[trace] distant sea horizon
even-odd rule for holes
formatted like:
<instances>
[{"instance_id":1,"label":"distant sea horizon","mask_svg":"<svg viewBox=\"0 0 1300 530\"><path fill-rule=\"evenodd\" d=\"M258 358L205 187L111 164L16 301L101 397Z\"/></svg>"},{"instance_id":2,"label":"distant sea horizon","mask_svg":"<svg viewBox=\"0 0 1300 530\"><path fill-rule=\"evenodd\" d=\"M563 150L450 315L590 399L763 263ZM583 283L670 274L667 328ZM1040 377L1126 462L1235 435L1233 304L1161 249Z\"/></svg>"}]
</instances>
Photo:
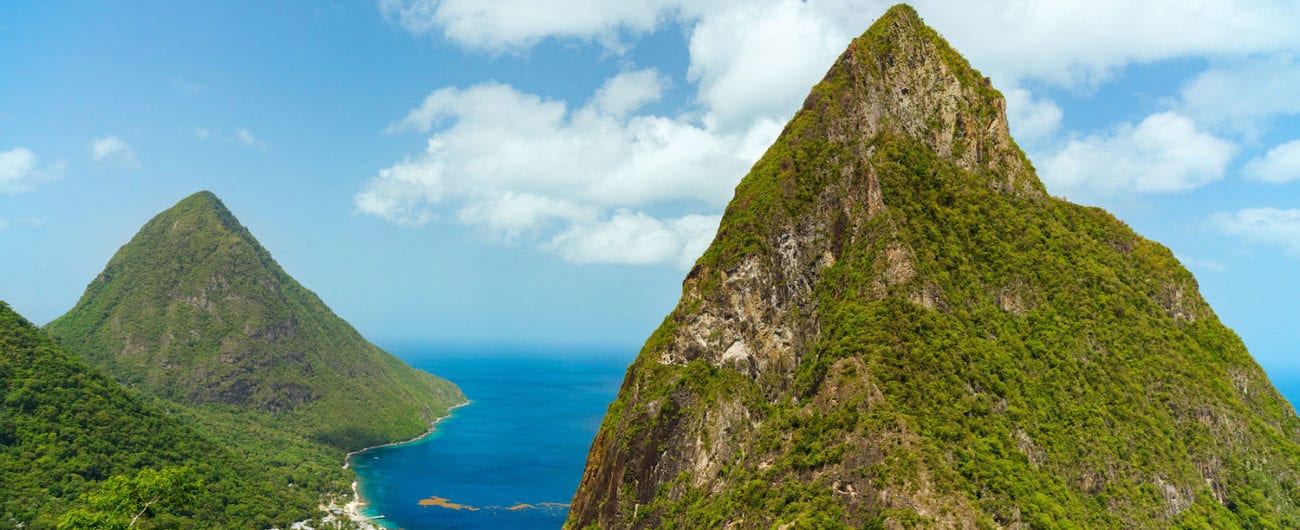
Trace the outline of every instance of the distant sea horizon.
<instances>
[{"instance_id":1,"label":"distant sea horizon","mask_svg":"<svg viewBox=\"0 0 1300 530\"><path fill-rule=\"evenodd\" d=\"M589 448L609 404L615 398L626 368L636 354L634 349L621 349L508 346L462 347L402 343L384 347L415 368L426 370L459 384L471 402L439 423L432 435L408 444L374 449L354 456L350 461L358 476L358 490L367 504L361 511L368 516L384 516L375 522L391 528L485 529L490 528L559 528L567 516L568 505L578 485Z\"/></svg>"}]
</instances>

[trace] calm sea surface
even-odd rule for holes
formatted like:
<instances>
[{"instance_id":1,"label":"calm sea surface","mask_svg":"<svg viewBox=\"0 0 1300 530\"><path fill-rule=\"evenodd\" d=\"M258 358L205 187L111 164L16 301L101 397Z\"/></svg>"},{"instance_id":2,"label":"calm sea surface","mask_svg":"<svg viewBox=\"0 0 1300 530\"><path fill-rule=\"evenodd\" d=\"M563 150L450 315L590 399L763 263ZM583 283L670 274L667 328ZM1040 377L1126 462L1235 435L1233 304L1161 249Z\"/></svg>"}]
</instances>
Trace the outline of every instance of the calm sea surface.
<instances>
[{"instance_id":1,"label":"calm sea surface","mask_svg":"<svg viewBox=\"0 0 1300 530\"><path fill-rule=\"evenodd\" d=\"M456 382L473 403L455 410L451 417L442 421L433 435L416 443L373 450L353 457L352 464L359 476L360 493L371 504L363 510L370 515L384 515L382 522L393 528L421 529L560 528L567 514L568 506L580 480L587 453L608 404L614 399L632 353L615 351L603 356L586 352L576 358L560 351L532 352L453 352L441 354L431 349L395 347L389 350L415 367L424 369Z\"/></svg>"},{"instance_id":2,"label":"calm sea surface","mask_svg":"<svg viewBox=\"0 0 1300 530\"><path fill-rule=\"evenodd\" d=\"M456 382L474 403L458 409L439 425L434 435L415 443L369 451L353 458L363 496L371 503L364 511L387 517L381 521L394 528L439 529L560 528L567 514L568 504L578 484L589 447L608 405L614 399L632 353L615 351L602 356L586 352L576 357L565 352L492 351L439 353L429 348L401 347L389 349L417 368L425 369ZM1272 381L1292 403L1300 402L1300 378L1275 373Z\"/></svg>"}]
</instances>

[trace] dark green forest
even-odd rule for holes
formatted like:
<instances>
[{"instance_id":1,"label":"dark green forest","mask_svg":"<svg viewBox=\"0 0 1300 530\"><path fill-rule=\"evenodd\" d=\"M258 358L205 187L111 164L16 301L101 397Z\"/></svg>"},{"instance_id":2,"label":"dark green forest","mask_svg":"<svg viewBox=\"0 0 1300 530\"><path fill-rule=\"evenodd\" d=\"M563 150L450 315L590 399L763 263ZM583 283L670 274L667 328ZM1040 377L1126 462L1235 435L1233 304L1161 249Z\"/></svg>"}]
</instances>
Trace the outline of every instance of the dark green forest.
<instances>
[{"instance_id":1,"label":"dark green forest","mask_svg":"<svg viewBox=\"0 0 1300 530\"><path fill-rule=\"evenodd\" d=\"M181 504L156 506L136 527L239 528L281 526L314 516L322 484L303 483L292 488L293 470L203 436L180 417L133 394L53 343L44 333L0 301L0 401L0 527L22 524L31 529L55 528L65 511L92 506L83 496L95 492L107 480L127 480L146 470L186 468L197 486L191 499ZM331 478L342 482L341 469Z\"/></svg>"}]
</instances>

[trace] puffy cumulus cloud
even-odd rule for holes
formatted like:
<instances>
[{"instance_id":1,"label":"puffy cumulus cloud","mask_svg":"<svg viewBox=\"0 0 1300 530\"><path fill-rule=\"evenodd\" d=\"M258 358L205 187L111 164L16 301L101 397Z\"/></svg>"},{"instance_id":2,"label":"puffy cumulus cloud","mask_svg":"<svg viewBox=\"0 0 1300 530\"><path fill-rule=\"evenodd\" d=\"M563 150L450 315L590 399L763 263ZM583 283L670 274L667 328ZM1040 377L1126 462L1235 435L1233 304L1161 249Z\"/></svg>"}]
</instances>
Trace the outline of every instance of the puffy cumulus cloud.
<instances>
[{"instance_id":1,"label":"puffy cumulus cloud","mask_svg":"<svg viewBox=\"0 0 1300 530\"><path fill-rule=\"evenodd\" d=\"M36 180L36 156L28 149L21 147L17 147L6 151L0 151L0 190L9 193L21 192L30 189L32 181Z\"/></svg>"},{"instance_id":2,"label":"puffy cumulus cloud","mask_svg":"<svg viewBox=\"0 0 1300 530\"><path fill-rule=\"evenodd\" d=\"M450 208L458 221L485 228L506 238L535 237L558 255L577 262L581 254L563 252L560 246L587 238L550 238L547 234L597 234L626 208L621 227L665 200L711 205L693 213L716 215L735 182L766 147L840 52L895 0L626 0L559 0L540 5L522 0L380 0L380 8L394 23L416 34L435 34L474 51L520 53L545 39L592 41L618 56L635 45L635 36L672 26L686 34L689 57L685 81L694 92L694 107L677 116L656 116L638 112L662 95L671 80L653 69L629 72L608 80L583 107L495 84L437 90L390 129L429 133L427 147L380 171L357 195L357 208L399 224L426 224ZM1091 134L1062 134L1063 111L1056 103L1022 88L1033 86L1059 87L1085 93L1134 64L1192 58L1217 64L1247 56L1283 58L1300 52L1299 3L1283 0L1129 1L1125 0L989 1L917 0L917 11L1007 95L1009 120L1017 136L1036 153L1045 181L1054 192L1093 198L1124 192L1167 192L1190 189L1221 178L1237 149L1234 144L1205 130L1222 122L1209 109L1223 91L1211 71L1186 87L1173 110ZM1263 97L1249 113L1260 116L1289 111L1290 97ZM649 217L671 230L672 220Z\"/></svg>"},{"instance_id":3,"label":"puffy cumulus cloud","mask_svg":"<svg viewBox=\"0 0 1300 530\"><path fill-rule=\"evenodd\" d=\"M1047 156L1041 167L1041 175L1049 190L1075 198L1105 196L1126 192L1175 192L1191 189L1221 179L1237 148L1234 144L1201 130L1189 119L1174 112L1161 112L1149 116L1137 125L1121 124L1108 133L1071 139L1055 153Z\"/></svg>"},{"instance_id":4,"label":"puffy cumulus cloud","mask_svg":"<svg viewBox=\"0 0 1300 530\"><path fill-rule=\"evenodd\" d=\"M1253 242L1283 247L1291 255L1300 257L1300 209L1248 208L1232 212L1221 212L1211 216L1211 223L1223 233Z\"/></svg>"},{"instance_id":5,"label":"puffy cumulus cloud","mask_svg":"<svg viewBox=\"0 0 1300 530\"><path fill-rule=\"evenodd\" d=\"M1284 183L1300 179L1300 140L1293 140L1270 149L1265 155L1251 160L1243 168L1243 174L1250 179L1274 183Z\"/></svg>"},{"instance_id":6,"label":"puffy cumulus cloud","mask_svg":"<svg viewBox=\"0 0 1300 530\"><path fill-rule=\"evenodd\" d=\"M657 99L659 89L627 86L628 80L638 78L662 85L657 73L642 70L611 77L582 108L570 109L566 102L550 100L497 83L436 90L390 129L431 133L424 150L380 171L354 198L359 211L399 224L418 225L442 218L441 210L452 210L456 220L512 241L525 236L565 259L586 263L687 263L694 260L712 235L717 216L688 215L672 219L658 219L644 212L662 204L720 212L740 177L780 131L780 125L764 121L738 133L724 133L684 120L651 115L628 115L629 111ZM627 244L603 244L635 227L647 230L634 241L654 244L643 251ZM709 233L701 245L702 230Z\"/></svg>"},{"instance_id":7,"label":"puffy cumulus cloud","mask_svg":"<svg viewBox=\"0 0 1300 530\"><path fill-rule=\"evenodd\" d=\"M648 104L660 100L668 84L668 79L660 74L656 69L650 68L621 74L607 80L593 97L592 106L598 111L615 116L623 116Z\"/></svg>"},{"instance_id":8,"label":"puffy cumulus cloud","mask_svg":"<svg viewBox=\"0 0 1300 530\"><path fill-rule=\"evenodd\" d=\"M1300 85L1300 64L1289 54L1276 54L1208 69L1195 77L1181 89L1183 111L1203 122L1224 125L1252 134L1258 129L1261 123L1271 117L1300 114L1300 98L1295 97L1296 87Z\"/></svg>"},{"instance_id":9,"label":"puffy cumulus cloud","mask_svg":"<svg viewBox=\"0 0 1300 530\"><path fill-rule=\"evenodd\" d=\"M1062 109L1049 99L1035 99L1030 91L1022 88L1013 88L1003 92L1007 103L1008 122L1014 137L1021 143L1032 145L1045 142L1051 139L1059 129L1063 115Z\"/></svg>"},{"instance_id":10,"label":"puffy cumulus cloud","mask_svg":"<svg viewBox=\"0 0 1300 530\"><path fill-rule=\"evenodd\" d=\"M619 210L609 219L593 223L576 224L555 236L543 247L574 263L644 264L672 263L683 269L689 268L706 249L716 233L721 216L713 215L688 215L671 219L658 219L641 212Z\"/></svg>"},{"instance_id":11,"label":"puffy cumulus cloud","mask_svg":"<svg viewBox=\"0 0 1300 530\"><path fill-rule=\"evenodd\" d=\"M1102 82L1127 64L1185 57L1264 53L1300 49L1300 32L1294 31L1295 20L1300 20L1300 4L1286 0L1205 0L1194 2L1175 0L1056 0L1048 3L1019 0L990 0L974 3L955 0L918 0L914 4L921 15L977 64L1005 86L1026 79L1038 79L1069 87ZM729 54L741 61L790 55L807 52L800 59L816 59L822 45L815 41L838 38L837 54L894 0L717 0L699 3L682 0L559 0L542 4L523 0L379 0L380 9L392 20L413 33L438 33L466 47L495 51L522 50L546 38L570 38L601 42L621 50L620 32L648 32L670 22L697 31L714 27L736 39L756 40L759 33L777 37L777 43L804 39L793 50L764 46L747 52L742 45ZM797 78L784 81L806 87L816 78ZM710 52L702 40L700 53ZM697 60L692 43L692 68ZM726 29L729 23L744 23Z\"/></svg>"},{"instance_id":12,"label":"puffy cumulus cloud","mask_svg":"<svg viewBox=\"0 0 1300 530\"><path fill-rule=\"evenodd\" d=\"M536 234L557 221L566 221L571 224L584 224L594 222L598 214L598 208L560 199L527 193L517 193L508 190L465 204L457 214L459 220L467 224L483 226L510 242L523 235Z\"/></svg>"},{"instance_id":13,"label":"puffy cumulus cloud","mask_svg":"<svg viewBox=\"0 0 1300 530\"><path fill-rule=\"evenodd\" d=\"M1049 2L1018 0L994 0L972 3L949 0L921 0L915 4L923 17L987 74L1003 85L1025 79L1037 79L1068 87L1085 86L1107 80L1127 64L1190 57L1211 57L1300 49L1300 32L1294 31L1295 21L1300 19L1300 4L1286 0L1205 0L1194 2L1175 0L1151 0L1137 3L1126 0L1057 0Z\"/></svg>"},{"instance_id":14,"label":"puffy cumulus cloud","mask_svg":"<svg viewBox=\"0 0 1300 530\"><path fill-rule=\"evenodd\" d=\"M114 167L121 169L139 169L140 163L133 148L128 144L117 137L112 135L95 139L90 142L90 159L97 164Z\"/></svg>"},{"instance_id":15,"label":"puffy cumulus cloud","mask_svg":"<svg viewBox=\"0 0 1300 530\"><path fill-rule=\"evenodd\" d=\"M561 0L546 2L526 0L496 0L489 2L474 0L379 0L379 6L384 15L412 33L421 34L440 32L447 38L466 46L498 52L523 49L547 37L567 37L588 40L599 40L612 47L619 47L619 31L647 32L655 28L667 13L679 8L685 0L648 0L611 2L604 0Z\"/></svg>"},{"instance_id":16,"label":"puffy cumulus cloud","mask_svg":"<svg viewBox=\"0 0 1300 530\"><path fill-rule=\"evenodd\" d=\"M29 191L44 183L57 179L66 165L60 161L41 164L37 156L29 149L22 147L16 147L5 151L0 151L0 193L14 194Z\"/></svg>"},{"instance_id":17,"label":"puffy cumulus cloud","mask_svg":"<svg viewBox=\"0 0 1300 530\"><path fill-rule=\"evenodd\" d=\"M727 128L745 128L756 119L787 119L847 45L865 26L860 24L852 31L836 16L840 12L817 3L808 3L796 0L783 1L743 3L701 16L690 34L688 79L698 86L697 100L706 108L705 120Z\"/></svg>"}]
</instances>

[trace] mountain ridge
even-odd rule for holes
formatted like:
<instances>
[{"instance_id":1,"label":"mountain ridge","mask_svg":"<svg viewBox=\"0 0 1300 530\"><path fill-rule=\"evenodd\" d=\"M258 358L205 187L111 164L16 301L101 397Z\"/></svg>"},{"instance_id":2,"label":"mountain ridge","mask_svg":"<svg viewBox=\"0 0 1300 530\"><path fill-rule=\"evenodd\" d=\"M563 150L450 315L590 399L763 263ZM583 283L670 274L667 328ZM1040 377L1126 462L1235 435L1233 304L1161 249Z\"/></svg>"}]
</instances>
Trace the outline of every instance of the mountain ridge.
<instances>
[{"instance_id":1,"label":"mountain ridge","mask_svg":"<svg viewBox=\"0 0 1300 530\"><path fill-rule=\"evenodd\" d=\"M1195 280L1164 247L1144 239L1108 213L1049 197L1009 132L1000 94L906 5L893 6L840 56L770 148L738 185L712 244L683 281L683 298L645 344L600 427L566 527L641 528L669 526L820 528L851 527L1251 527L1300 525L1300 422L1238 339L1199 296Z\"/></svg>"}]
</instances>

